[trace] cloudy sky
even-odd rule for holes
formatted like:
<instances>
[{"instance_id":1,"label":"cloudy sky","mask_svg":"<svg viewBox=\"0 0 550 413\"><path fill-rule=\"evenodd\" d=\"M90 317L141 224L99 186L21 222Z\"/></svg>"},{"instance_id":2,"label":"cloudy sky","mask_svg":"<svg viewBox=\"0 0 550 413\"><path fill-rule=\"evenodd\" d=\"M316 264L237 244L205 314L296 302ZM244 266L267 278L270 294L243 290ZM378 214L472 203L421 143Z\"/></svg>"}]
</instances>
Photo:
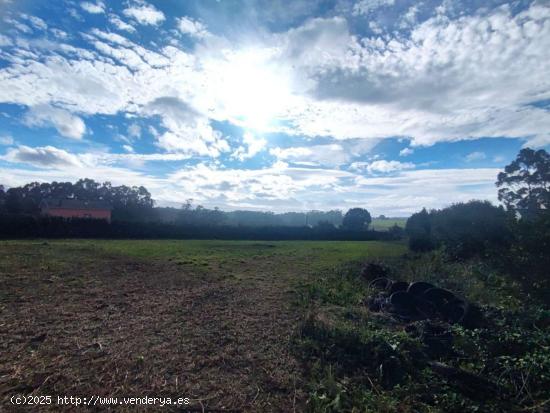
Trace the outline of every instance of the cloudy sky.
<instances>
[{"instance_id":1,"label":"cloudy sky","mask_svg":"<svg viewBox=\"0 0 550 413\"><path fill-rule=\"evenodd\" d=\"M438 207L475 198L496 200L495 176L524 146L548 148L550 141L550 1L444 0L298 0L294 1L250 0L142 1L0 0L0 184L9 187L33 181L72 180L87 177L116 184L146 185L160 205L178 205L191 198L195 203L227 209L294 210L366 207L375 214L405 216L423 207Z\"/></svg>"}]
</instances>

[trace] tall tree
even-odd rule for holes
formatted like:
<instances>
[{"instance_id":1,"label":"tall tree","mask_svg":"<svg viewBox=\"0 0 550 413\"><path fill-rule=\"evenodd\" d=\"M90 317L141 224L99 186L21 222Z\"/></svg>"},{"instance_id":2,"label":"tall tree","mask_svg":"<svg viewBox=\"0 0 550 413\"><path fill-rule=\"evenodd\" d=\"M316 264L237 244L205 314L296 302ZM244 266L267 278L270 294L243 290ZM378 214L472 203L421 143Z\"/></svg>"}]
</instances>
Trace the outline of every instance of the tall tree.
<instances>
[{"instance_id":1,"label":"tall tree","mask_svg":"<svg viewBox=\"0 0 550 413\"><path fill-rule=\"evenodd\" d=\"M517 157L513 162L506 166L504 171L498 174L496 185L499 188L498 195L499 200L504 203L509 210L516 211L523 215L530 215L538 210L550 208L550 154L544 150L534 150L529 148L525 148L520 151Z\"/></svg>"},{"instance_id":2,"label":"tall tree","mask_svg":"<svg viewBox=\"0 0 550 413\"><path fill-rule=\"evenodd\" d=\"M353 208L348 210L343 219L342 224L343 228L350 230L356 230L358 231L367 229L372 220L370 213L366 209L362 208Z\"/></svg>"}]
</instances>

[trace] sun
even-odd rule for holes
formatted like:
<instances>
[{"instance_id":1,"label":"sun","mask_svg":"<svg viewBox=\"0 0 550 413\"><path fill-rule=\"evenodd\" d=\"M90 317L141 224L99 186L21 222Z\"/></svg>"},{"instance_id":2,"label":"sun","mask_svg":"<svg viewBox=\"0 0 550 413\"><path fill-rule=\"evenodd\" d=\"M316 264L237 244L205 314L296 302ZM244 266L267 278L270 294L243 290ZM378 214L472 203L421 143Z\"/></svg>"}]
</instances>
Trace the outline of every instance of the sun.
<instances>
[{"instance_id":1,"label":"sun","mask_svg":"<svg viewBox=\"0 0 550 413\"><path fill-rule=\"evenodd\" d=\"M272 54L269 50L259 49L247 49L235 53L228 57L222 69L222 83L220 93L225 108L229 114L247 128L261 131L266 130L275 125L278 115L284 110L290 99L290 91L288 78L281 67L272 62L270 58Z\"/></svg>"}]
</instances>

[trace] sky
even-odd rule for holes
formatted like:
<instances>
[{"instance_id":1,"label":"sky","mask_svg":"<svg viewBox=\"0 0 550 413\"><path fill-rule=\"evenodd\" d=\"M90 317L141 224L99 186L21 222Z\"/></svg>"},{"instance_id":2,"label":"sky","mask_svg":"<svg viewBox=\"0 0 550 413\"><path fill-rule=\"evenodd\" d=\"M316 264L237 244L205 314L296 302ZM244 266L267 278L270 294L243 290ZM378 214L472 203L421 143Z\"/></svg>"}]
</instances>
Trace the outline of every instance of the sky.
<instances>
[{"instance_id":1,"label":"sky","mask_svg":"<svg viewBox=\"0 0 550 413\"><path fill-rule=\"evenodd\" d=\"M74 1L0 0L0 183L9 188L30 182L73 181L84 177L120 185L145 185L160 206L179 206L189 199L195 204L227 210L238 209L288 211L343 209L363 206L376 215L407 216L423 208L440 208L452 203L478 199L496 200L496 176L523 147L550 148L550 1L444 0L299 0L293 1L253 0Z\"/></svg>"}]
</instances>

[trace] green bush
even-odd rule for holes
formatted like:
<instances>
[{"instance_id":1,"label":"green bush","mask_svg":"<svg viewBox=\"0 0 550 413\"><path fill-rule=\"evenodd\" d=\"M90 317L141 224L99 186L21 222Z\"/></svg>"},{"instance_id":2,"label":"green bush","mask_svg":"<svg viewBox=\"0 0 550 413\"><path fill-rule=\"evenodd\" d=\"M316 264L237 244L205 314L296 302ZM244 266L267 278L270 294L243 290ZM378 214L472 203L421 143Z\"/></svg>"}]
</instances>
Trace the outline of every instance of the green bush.
<instances>
[{"instance_id":1,"label":"green bush","mask_svg":"<svg viewBox=\"0 0 550 413\"><path fill-rule=\"evenodd\" d=\"M444 209L428 212L424 209L420 212L412 215L407 222L406 230L409 236L409 246L412 251L419 252L431 251L441 245L451 257L461 259L469 258L475 256L483 256L497 250L508 249L512 240L512 234L509 228L510 216L500 207L496 207L487 201L471 201L466 203L458 203Z\"/></svg>"},{"instance_id":2,"label":"green bush","mask_svg":"<svg viewBox=\"0 0 550 413\"><path fill-rule=\"evenodd\" d=\"M426 252L435 249L437 245L432 233L432 218L433 212L428 213L425 208L419 212L412 215L407 221L405 230L409 238L409 248L415 252Z\"/></svg>"},{"instance_id":3,"label":"green bush","mask_svg":"<svg viewBox=\"0 0 550 413\"><path fill-rule=\"evenodd\" d=\"M466 203L459 203L435 212L432 219L432 233L437 242L443 245L448 253L455 258L467 258L475 256L481 256L492 251L506 249L510 246L512 236L508 223L509 217L503 208L493 206L489 201L471 201Z\"/></svg>"}]
</instances>

